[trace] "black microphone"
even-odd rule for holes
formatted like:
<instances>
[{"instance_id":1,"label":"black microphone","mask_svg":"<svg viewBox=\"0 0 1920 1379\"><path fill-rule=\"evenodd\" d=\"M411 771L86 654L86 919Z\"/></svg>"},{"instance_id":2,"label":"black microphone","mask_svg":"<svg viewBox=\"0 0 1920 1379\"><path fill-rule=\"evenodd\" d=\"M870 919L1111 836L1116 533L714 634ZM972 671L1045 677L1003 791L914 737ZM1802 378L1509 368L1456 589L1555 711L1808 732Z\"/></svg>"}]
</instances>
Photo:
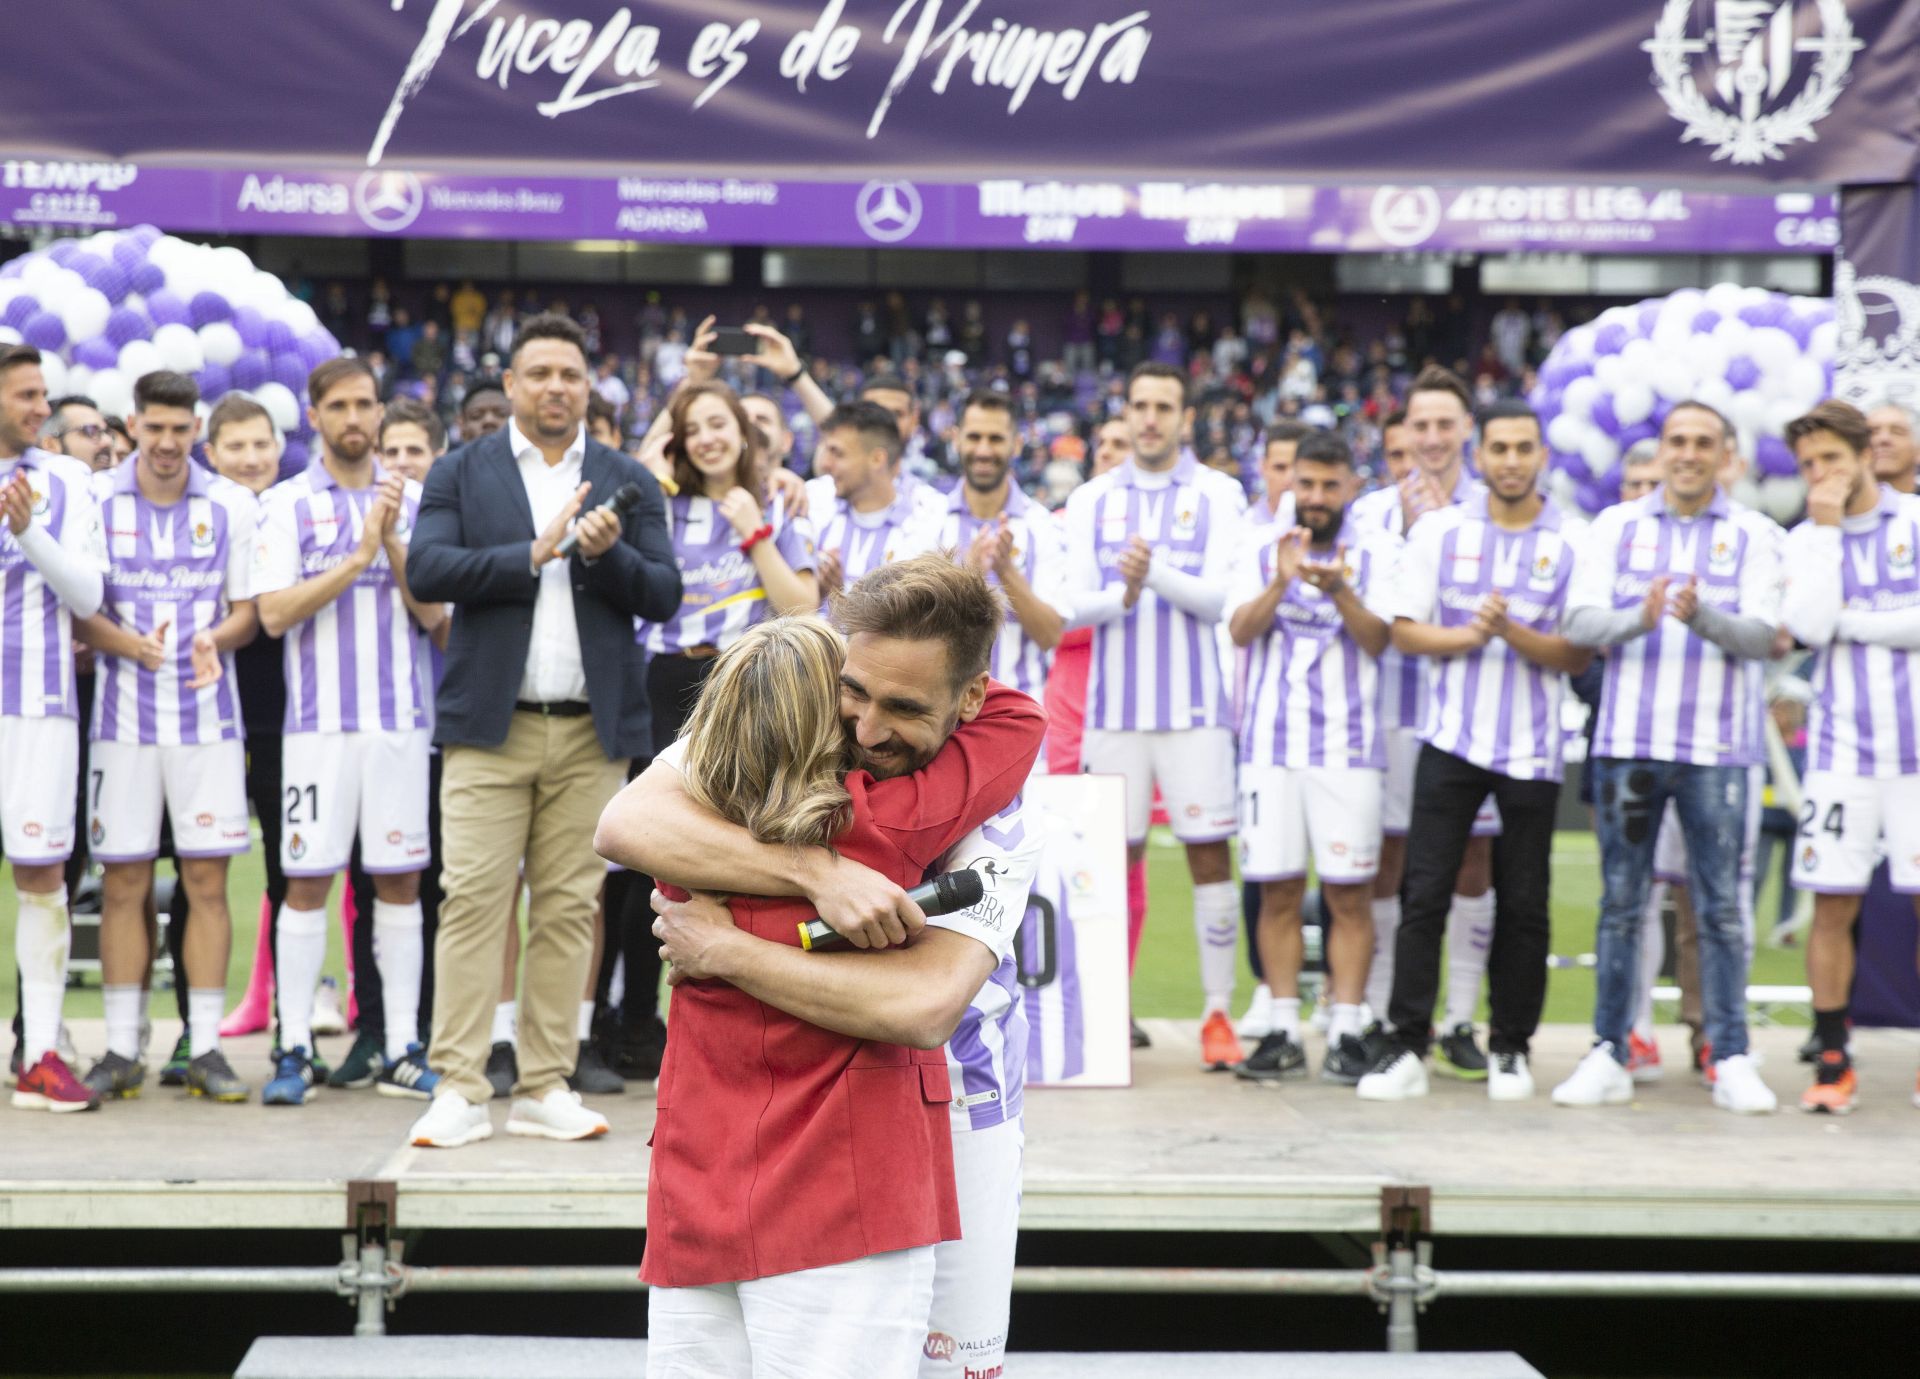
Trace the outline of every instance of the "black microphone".
<instances>
[{"instance_id":1,"label":"black microphone","mask_svg":"<svg viewBox=\"0 0 1920 1379\"><path fill-rule=\"evenodd\" d=\"M596 511L609 513L622 522L642 498L642 490L637 484L629 483L620 487L609 501L599 506ZM563 558L571 555L578 543L580 531L578 524L566 534L556 548L556 558Z\"/></svg>"},{"instance_id":2,"label":"black microphone","mask_svg":"<svg viewBox=\"0 0 1920 1379\"><path fill-rule=\"evenodd\" d=\"M939 875L906 894L929 917L946 915L965 910L979 904L985 892L980 875L971 869L966 869ZM798 924L801 948L810 951L844 945L849 941L823 920L817 918Z\"/></svg>"}]
</instances>

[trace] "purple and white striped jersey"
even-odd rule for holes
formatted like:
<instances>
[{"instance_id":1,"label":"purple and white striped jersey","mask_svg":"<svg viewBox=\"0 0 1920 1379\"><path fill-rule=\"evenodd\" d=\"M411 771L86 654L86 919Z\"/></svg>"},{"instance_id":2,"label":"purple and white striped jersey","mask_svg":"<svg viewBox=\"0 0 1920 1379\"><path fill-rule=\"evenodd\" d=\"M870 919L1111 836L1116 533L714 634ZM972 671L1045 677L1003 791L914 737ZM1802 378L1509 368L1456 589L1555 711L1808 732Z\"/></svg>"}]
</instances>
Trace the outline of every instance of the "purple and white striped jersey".
<instances>
[{"instance_id":1,"label":"purple and white striped jersey","mask_svg":"<svg viewBox=\"0 0 1920 1379\"><path fill-rule=\"evenodd\" d=\"M1223 670L1216 630L1232 567L1243 541L1245 498L1236 480L1203 465L1185 453L1168 474L1140 471L1132 459L1081 486L1069 497L1066 510L1070 589L1076 621L1093 625L1085 727L1105 731L1160 731L1233 725L1228 678ZM1211 600L1211 616L1201 616L1153 588L1153 574L1131 611L1119 607L1125 582L1116 562L1135 534L1151 545L1153 565Z\"/></svg>"},{"instance_id":2,"label":"purple and white striped jersey","mask_svg":"<svg viewBox=\"0 0 1920 1379\"><path fill-rule=\"evenodd\" d=\"M1406 542L1393 595L1394 616L1449 628L1469 624L1487 594L1505 595L1508 619L1542 633L1557 633L1562 621L1573 567L1585 530L1548 499L1531 527L1508 532L1490 521L1485 491L1460 504L1421 519ZM1425 658L1426 705L1420 740L1490 771L1521 780L1560 780L1562 772L1561 702L1566 676L1538 667L1497 636L1476 652L1451 658Z\"/></svg>"},{"instance_id":3,"label":"purple and white striped jersey","mask_svg":"<svg viewBox=\"0 0 1920 1379\"><path fill-rule=\"evenodd\" d=\"M1814 701L1809 724L1808 769L1878 779L1920 773L1920 498L1881 486L1877 507L1859 517L1845 517L1839 527L1802 523L1789 534L1784 550L1783 622L1799 641L1815 649Z\"/></svg>"},{"instance_id":4,"label":"purple and white striped jersey","mask_svg":"<svg viewBox=\"0 0 1920 1379\"><path fill-rule=\"evenodd\" d=\"M1378 662L1354 641L1332 599L1298 578L1287 587L1268 631L1248 646L1248 673L1238 731L1241 763L1292 768L1327 767L1385 769L1385 746L1379 723ZM1357 528L1349 512L1334 545L1344 546L1348 585L1368 608L1390 622L1393 616L1390 592L1399 556L1399 538ZM1260 528L1243 550L1227 605L1229 613L1258 597L1271 581L1281 527Z\"/></svg>"},{"instance_id":5,"label":"purple and white striped jersey","mask_svg":"<svg viewBox=\"0 0 1920 1379\"><path fill-rule=\"evenodd\" d=\"M228 616L233 602L250 599L257 507L250 491L189 463L185 495L170 507L153 504L139 488L137 455L95 479L109 557L103 612L123 627L142 637L164 624L171 657L156 671L147 671L139 662L103 653L99 656L91 740L152 745L181 745L234 740L244 735L232 652L223 653L223 678L197 691L185 688L193 678L192 643L196 633L210 632Z\"/></svg>"},{"instance_id":6,"label":"purple and white striped jersey","mask_svg":"<svg viewBox=\"0 0 1920 1379\"><path fill-rule=\"evenodd\" d=\"M1271 536L1276 537L1297 524L1294 492L1290 490L1281 495L1277 511L1270 506L1266 497L1260 497L1250 503L1246 512L1246 524L1248 528L1264 531L1271 528Z\"/></svg>"},{"instance_id":7,"label":"purple and white striped jersey","mask_svg":"<svg viewBox=\"0 0 1920 1379\"><path fill-rule=\"evenodd\" d=\"M30 560L5 522L0 520L0 716L76 718L71 613ZM103 573L107 565L97 506L90 490L91 473L83 462L30 447L16 460L0 460L0 485L9 482L17 469L25 468L30 488L33 524L80 562Z\"/></svg>"},{"instance_id":8,"label":"purple and white striped jersey","mask_svg":"<svg viewBox=\"0 0 1920 1379\"><path fill-rule=\"evenodd\" d=\"M996 968L969 1005L946 1048L953 1094L951 1123L955 1131L990 1128L1021 1115L1028 1054L1028 1027L1023 1002L1017 999L1017 967L1013 951L1016 935L1027 909L1044 840L1040 826L1026 816L1019 797L951 849L938 868L942 872L968 868L980 874L985 892L979 905L958 914L929 918L928 925L964 934L985 945L997 958Z\"/></svg>"},{"instance_id":9,"label":"purple and white striped jersey","mask_svg":"<svg viewBox=\"0 0 1920 1379\"><path fill-rule=\"evenodd\" d=\"M1426 682L1418 658L1409 658L1390 645L1380 658L1381 724L1387 730L1418 731L1424 719ZM1388 533L1397 538L1406 538L1404 509L1398 485L1390 484L1361 496L1352 505L1348 519L1361 529ZM1463 463L1452 494L1453 504L1459 505L1483 487Z\"/></svg>"},{"instance_id":10,"label":"purple and white striped jersey","mask_svg":"<svg viewBox=\"0 0 1920 1379\"><path fill-rule=\"evenodd\" d=\"M1032 1083L1061 1082L1084 1073L1086 1058L1085 1008L1079 966L1071 880L1058 863L1054 849L1044 850L1025 916L1018 933L1017 962L1020 1000L1028 1028L1025 1078Z\"/></svg>"},{"instance_id":11,"label":"purple and white striped jersey","mask_svg":"<svg viewBox=\"0 0 1920 1379\"><path fill-rule=\"evenodd\" d=\"M1064 618L1071 615L1066 595L1067 584L1065 550L1057 519L1015 485L1010 484L1004 510L1013 539L1012 559L1038 599L1054 608ZM1010 607L992 655L991 677L1037 699L1041 698L1052 656L1029 637ZM998 518L977 519L967 506L964 485L956 488L945 503L935 545L963 561L980 529L998 524ZM989 570L988 581L998 587L998 575Z\"/></svg>"},{"instance_id":12,"label":"purple and white striped jersey","mask_svg":"<svg viewBox=\"0 0 1920 1379\"><path fill-rule=\"evenodd\" d=\"M665 624L641 624L641 640L651 655L674 654L705 644L723 650L769 614L767 596L751 557L740 550L740 536L706 495L682 494L667 500L667 519L684 591L678 613ZM815 563L812 527L805 519L787 519L777 505L769 505L765 517L776 530L771 540L795 572L813 570Z\"/></svg>"},{"instance_id":13,"label":"purple and white striped jersey","mask_svg":"<svg viewBox=\"0 0 1920 1379\"><path fill-rule=\"evenodd\" d=\"M1731 655L1674 617L1663 617L1656 629L1607 648L1601 704L1591 747L1595 756L1719 766L1751 766L1764 761L1764 741L1753 669L1760 663ZM1735 505L1721 489L1700 516L1683 520L1669 510L1663 488L1641 498L1606 509L1594 519L1576 562L1567 608L1594 607L1609 611L1640 606L1653 579L1667 576L1674 591L1694 579L1702 606L1777 625L1779 610L1778 527L1761 514Z\"/></svg>"},{"instance_id":14,"label":"purple and white striped jersey","mask_svg":"<svg viewBox=\"0 0 1920 1379\"><path fill-rule=\"evenodd\" d=\"M411 730L431 723L431 711L416 649L418 633L383 549L342 596L284 636L287 689L286 733ZM354 552L383 471L376 463L371 484L363 489L342 489L318 458L300 474L270 489L263 499L254 565L255 596L287 589L338 566ZM409 539L417 517L421 488L409 481L402 512L396 517L401 541Z\"/></svg>"},{"instance_id":15,"label":"purple and white striped jersey","mask_svg":"<svg viewBox=\"0 0 1920 1379\"><path fill-rule=\"evenodd\" d=\"M842 588L847 588L868 573L884 564L922 554L935 548L939 514L944 514L944 504L938 510L901 492L889 507L870 513L856 513L847 501L832 495L831 480L826 481L827 502L819 502L818 479L809 485L809 513L817 532L816 549L837 554L843 570ZM918 492L938 494L925 484L918 484Z\"/></svg>"}]
</instances>

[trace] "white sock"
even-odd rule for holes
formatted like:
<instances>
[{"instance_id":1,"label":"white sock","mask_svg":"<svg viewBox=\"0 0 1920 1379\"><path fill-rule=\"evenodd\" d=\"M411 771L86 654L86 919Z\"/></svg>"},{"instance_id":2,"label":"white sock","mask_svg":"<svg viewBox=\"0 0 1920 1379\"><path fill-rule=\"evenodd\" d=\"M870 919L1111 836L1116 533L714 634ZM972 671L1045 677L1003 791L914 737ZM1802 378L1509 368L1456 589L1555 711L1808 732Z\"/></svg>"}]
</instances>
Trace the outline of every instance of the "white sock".
<instances>
[{"instance_id":1,"label":"white sock","mask_svg":"<svg viewBox=\"0 0 1920 1379\"><path fill-rule=\"evenodd\" d=\"M139 1055L140 987L131 983L103 986L103 998L108 1052L136 1062Z\"/></svg>"},{"instance_id":2,"label":"white sock","mask_svg":"<svg viewBox=\"0 0 1920 1379\"><path fill-rule=\"evenodd\" d=\"M375 899L373 910L373 946L382 987L386 1058L391 1062L401 1059L418 1039L419 998L424 964L423 915L420 903L393 904Z\"/></svg>"},{"instance_id":3,"label":"white sock","mask_svg":"<svg viewBox=\"0 0 1920 1379\"><path fill-rule=\"evenodd\" d=\"M1300 1012L1301 1002L1298 997L1290 998L1272 997L1269 1004L1270 1025L1273 1032L1285 1034L1297 1044L1300 1040Z\"/></svg>"},{"instance_id":4,"label":"white sock","mask_svg":"<svg viewBox=\"0 0 1920 1379\"><path fill-rule=\"evenodd\" d=\"M1201 981L1206 1000L1206 1015L1227 1010L1234 984L1237 940L1242 925L1239 888L1229 881L1194 886L1194 923L1199 950Z\"/></svg>"},{"instance_id":5,"label":"white sock","mask_svg":"<svg viewBox=\"0 0 1920 1379\"><path fill-rule=\"evenodd\" d=\"M1336 1003L1331 1006L1331 1017L1327 1033L1329 1044L1336 1043L1343 1037L1359 1037L1362 1031L1362 1006Z\"/></svg>"},{"instance_id":6,"label":"white sock","mask_svg":"<svg viewBox=\"0 0 1920 1379\"><path fill-rule=\"evenodd\" d=\"M496 1003L493 1017L491 1039L492 1043L513 1043L516 1035L517 1001L510 1000Z\"/></svg>"},{"instance_id":7,"label":"white sock","mask_svg":"<svg viewBox=\"0 0 1920 1379\"><path fill-rule=\"evenodd\" d=\"M196 1058L220 1048L219 1028L222 1021L226 994L224 988L198 989L190 988L188 994L189 1032L192 1057Z\"/></svg>"},{"instance_id":8,"label":"white sock","mask_svg":"<svg viewBox=\"0 0 1920 1379\"><path fill-rule=\"evenodd\" d=\"M1655 881L1649 884L1646 904L1643 910L1638 994L1633 1032L1650 1042L1654 1039L1653 991L1664 957L1665 936L1661 916L1667 896L1667 884Z\"/></svg>"},{"instance_id":9,"label":"white sock","mask_svg":"<svg viewBox=\"0 0 1920 1379\"><path fill-rule=\"evenodd\" d=\"M1491 890L1479 897L1453 896L1446 934L1448 981L1446 1004L1445 1029L1474 1022L1487 965L1495 911L1495 894Z\"/></svg>"},{"instance_id":10,"label":"white sock","mask_svg":"<svg viewBox=\"0 0 1920 1379\"><path fill-rule=\"evenodd\" d=\"M610 1010L618 1010L622 1004L625 994L625 977L624 954L616 954L615 965L611 974L609 984L608 1005Z\"/></svg>"},{"instance_id":11,"label":"white sock","mask_svg":"<svg viewBox=\"0 0 1920 1379\"><path fill-rule=\"evenodd\" d=\"M580 1041L584 1042L590 1039L595 1008L595 1002L591 1000L581 1000L579 1008L577 1036Z\"/></svg>"},{"instance_id":12,"label":"white sock","mask_svg":"<svg viewBox=\"0 0 1920 1379\"><path fill-rule=\"evenodd\" d=\"M314 1045L311 1023L315 990L326 958L326 910L299 910L283 904L276 929L276 972L281 1032L284 1049L304 1048L311 1055Z\"/></svg>"},{"instance_id":13,"label":"white sock","mask_svg":"<svg viewBox=\"0 0 1920 1379\"><path fill-rule=\"evenodd\" d=\"M30 1068L55 1047L59 1036L70 944L67 892L64 887L45 894L19 892L14 952L22 986L23 1066Z\"/></svg>"},{"instance_id":14,"label":"white sock","mask_svg":"<svg viewBox=\"0 0 1920 1379\"><path fill-rule=\"evenodd\" d=\"M1365 991L1365 1001L1371 1008L1375 1020L1385 1024L1393 981L1395 944L1401 917L1401 899L1396 895L1372 900L1371 913L1375 939L1374 950Z\"/></svg>"}]
</instances>

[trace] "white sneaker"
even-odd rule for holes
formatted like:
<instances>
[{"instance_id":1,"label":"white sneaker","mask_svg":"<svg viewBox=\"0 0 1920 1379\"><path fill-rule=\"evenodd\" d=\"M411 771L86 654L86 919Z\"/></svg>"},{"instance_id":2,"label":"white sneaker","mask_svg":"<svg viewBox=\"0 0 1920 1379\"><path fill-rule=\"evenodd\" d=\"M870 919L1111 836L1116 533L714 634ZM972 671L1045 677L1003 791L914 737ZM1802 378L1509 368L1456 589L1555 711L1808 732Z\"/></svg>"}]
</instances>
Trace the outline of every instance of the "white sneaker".
<instances>
[{"instance_id":1,"label":"white sneaker","mask_svg":"<svg viewBox=\"0 0 1920 1379\"><path fill-rule=\"evenodd\" d=\"M1423 1059L1409 1050L1401 1049L1390 1052L1375 1063L1373 1070L1362 1076L1356 1088L1359 1099L1374 1101L1397 1101L1425 1097L1429 1092L1429 1079Z\"/></svg>"},{"instance_id":2,"label":"white sneaker","mask_svg":"<svg viewBox=\"0 0 1920 1379\"><path fill-rule=\"evenodd\" d=\"M1592 1047L1567 1079L1555 1087L1551 1095L1552 1104L1567 1107L1585 1107L1628 1104L1633 1098L1634 1084L1626 1068L1614 1057L1612 1043L1603 1041Z\"/></svg>"},{"instance_id":3,"label":"white sneaker","mask_svg":"<svg viewBox=\"0 0 1920 1379\"><path fill-rule=\"evenodd\" d=\"M1738 1114L1771 1114L1777 1110L1777 1098L1761 1078L1753 1060L1745 1054L1732 1056L1716 1061L1712 1100L1716 1106Z\"/></svg>"},{"instance_id":4,"label":"white sneaker","mask_svg":"<svg viewBox=\"0 0 1920 1379\"><path fill-rule=\"evenodd\" d=\"M415 1122L409 1136L409 1144L420 1147L457 1148L490 1138L493 1130L487 1108L470 1103L460 1093L448 1091L436 1096L425 1113Z\"/></svg>"},{"instance_id":5,"label":"white sneaker","mask_svg":"<svg viewBox=\"0 0 1920 1379\"><path fill-rule=\"evenodd\" d=\"M70 1031L64 1021L59 1024L55 1045L55 1050L70 1068L78 1068L83 1066L75 1048ZM141 1061L144 1062L146 1038L143 1032Z\"/></svg>"},{"instance_id":6,"label":"white sneaker","mask_svg":"<svg viewBox=\"0 0 1920 1379\"><path fill-rule=\"evenodd\" d=\"M347 1025L341 1004L339 987L333 977L322 977L316 989L311 1021L311 1032L316 1035L338 1035L346 1032Z\"/></svg>"},{"instance_id":7,"label":"white sneaker","mask_svg":"<svg viewBox=\"0 0 1920 1379\"><path fill-rule=\"evenodd\" d=\"M1255 989L1246 1012L1237 1025L1236 1031L1240 1038L1257 1041L1273 1033L1270 1015L1271 990L1266 984L1260 984Z\"/></svg>"},{"instance_id":8,"label":"white sneaker","mask_svg":"<svg viewBox=\"0 0 1920 1379\"><path fill-rule=\"evenodd\" d=\"M1526 1054L1493 1054L1489 1061L1487 1089L1489 1101L1512 1102L1529 1100L1535 1095L1535 1085Z\"/></svg>"},{"instance_id":9,"label":"white sneaker","mask_svg":"<svg viewBox=\"0 0 1920 1379\"><path fill-rule=\"evenodd\" d=\"M520 1098L513 1102L506 1128L509 1134L569 1141L605 1136L611 1128L604 1116L585 1107L579 1095L563 1087L556 1087L540 1099Z\"/></svg>"}]
</instances>

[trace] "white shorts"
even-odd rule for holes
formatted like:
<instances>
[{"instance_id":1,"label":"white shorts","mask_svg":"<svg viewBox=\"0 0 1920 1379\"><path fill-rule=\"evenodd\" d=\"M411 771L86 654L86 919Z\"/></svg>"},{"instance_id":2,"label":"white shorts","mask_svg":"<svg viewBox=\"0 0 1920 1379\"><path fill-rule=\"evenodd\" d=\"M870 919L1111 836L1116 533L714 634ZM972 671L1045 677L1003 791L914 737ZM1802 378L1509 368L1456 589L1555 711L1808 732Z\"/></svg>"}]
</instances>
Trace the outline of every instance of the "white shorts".
<instances>
[{"instance_id":1,"label":"white shorts","mask_svg":"<svg viewBox=\"0 0 1920 1379\"><path fill-rule=\"evenodd\" d=\"M356 833L360 837L362 866L369 875L409 873L423 870L429 862L429 729L343 733L290 733L283 738L281 867L289 877L332 876L347 867Z\"/></svg>"},{"instance_id":2,"label":"white shorts","mask_svg":"<svg viewBox=\"0 0 1920 1379\"><path fill-rule=\"evenodd\" d=\"M0 813L0 843L7 859L19 865L34 866L65 863L74 848L74 815L78 773L79 727L74 719L0 716Z\"/></svg>"},{"instance_id":3,"label":"white shorts","mask_svg":"<svg viewBox=\"0 0 1920 1379\"><path fill-rule=\"evenodd\" d=\"M1892 889L1903 894L1920 894L1920 777L1863 778L1811 770L1802 782L1804 795L1793 868L1794 886L1820 894L1865 894L1882 853L1889 859Z\"/></svg>"},{"instance_id":4,"label":"white shorts","mask_svg":"<svg viewBox=\"0 0 1920 1379\"><path fill-rule=\"evenodd\" d=\"M87 785L91 855L102 863L147 862L158 856L163 805L171 822L175 855L180 858L228 857L247 851L250 845L249 810L245 779L245 745L240 739L199 744L157 745L101 741L92 743Z\"/></svg>"},{"instance_id":5,"label":"white shorts","mask_svg":"<svg viewBox=\"0 0 1920 1379\"><path fill-rule=\"evenodd\" d=\"M866 1257L836 1265L738 1283L649 1290L647 1379L913 1379L920 1361L933 1285L934 1245Z\"/></svg>"},{"instance_id":6,"label":"white shorts","mask_svg":"<svg viewBox=\"0 0 1920 1379\"><path fill-rule=\"evenodd\" d=\"M1422 744L1414 729L1394 729L1385 731L1385 746L1387 759L1382 806L1382 834L1394 837L1405 837L1410 828L1414 776ZM1502 830L1496 801L1490 796L1482 803L1471 830L1472 837L1499 837Z\"/></svg>"},{"instance_id":7,"label":"white shorts","mask_svg":"<svg viewBox=\"0 0 1920 1379\"><path fill-rule=\"evenodd\" d=\"M1240 771L1240 842L1242 879L1250 881L1274 881L1305 877L1310 849L1314 869L1322 883L1347 884L1372 881L1378 869L1383 783L1382 771L1362 768L1291 768L1242 764Z\"/></svg>"},{"instance_id":8,"label":"white shorts","mask_svg":"<svg viewBox=\"0 0 1920 1379\"><path fill-rule=\"evenodd\" d=\"M1236 827L1235 754L1232 733L1224 727L1161 731L1107 731L1088 727L1083 735L1082 770L1088 774L1119 774L1127 779L1127 835L1130 846L1144 842L1148 835L1155 784L1161 790L1176 838L1188 843L1216 842L1232 837Z\"/></svg>"},{"instance_id":9,"label":"white shorts","mask_svg":"<svg viewBox=\"0 0 1920 1379\"><path fill-rule=\"evenodd\" d=\"M1654 878L1661 883L1683 885L1688 884L1688 855L1685 839L1674 804L1670 800L1665 809L1656 842L1654 861ZM1756 861L1757 847L1764 802L1763 795L1767 770L1760 765L1749 768L1747 804L1740 874L1743 881L1751 881Z\"/></svg>"},{"instance_id":10,"label":"white shorts","mask_svg":"<svg viewBox=\"0 0 1920 1379\"><path fill-rule=\"evenodd\" d=\"M955 1177L963 1239L936 1244L933 1296L919 1370L920 1379L957 1379L996 1372L1004 1363L1021 1196L1024 1138L1023 1121L1018 1116L995 1127L953 1131Z\"/></svg>"}]
</instances>

